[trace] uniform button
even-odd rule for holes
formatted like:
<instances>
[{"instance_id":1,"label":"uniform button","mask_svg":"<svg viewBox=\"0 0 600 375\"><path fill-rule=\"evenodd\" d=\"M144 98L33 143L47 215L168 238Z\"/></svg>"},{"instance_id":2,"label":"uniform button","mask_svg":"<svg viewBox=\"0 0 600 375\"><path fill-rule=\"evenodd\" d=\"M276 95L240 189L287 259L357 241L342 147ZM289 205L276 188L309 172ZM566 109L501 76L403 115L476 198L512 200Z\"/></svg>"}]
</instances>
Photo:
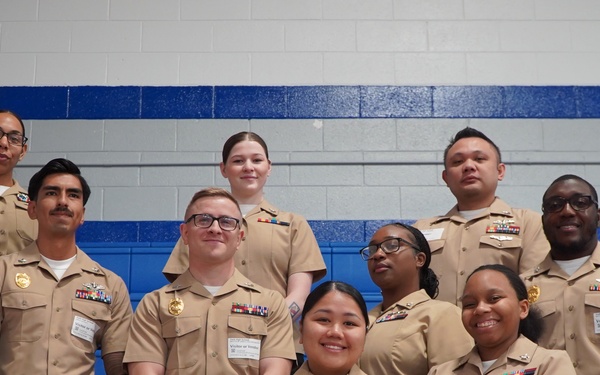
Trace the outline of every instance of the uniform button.
<instances>
[{"instance_id":1,"label":"uniform button","mask_svg":"<svg viewBox=\"0 0 600 375\"><path fill-rule=\"evenodd\" d=\"M462 247L462 251L464 252L468 249L466 247Z\"/></svg>"},{"instance_id":2,"label":"uniform button","mask_svg":"<svg viewBox=\"0 0 600 375\"><path fill-rule=\"evenodd\" d=\"M5 212L6 211L2 210L1 209L0 214L4 214Z\"/></svg>"},{"instance_id":3,"label":"uniform button","mask_svg":"<svg viewBox=\"0 0 600 375\"><path fill-rule=\"evenodd\" d=\"M573 311L574 310L574 306L572 305L571 304L568 308L569 311Z\"/></svg>"},{"instance_id":4,"label":"uniform button","mask_svg":"<svg viewBox=\"0 0 600 375\"><path fill-rule=\"evenodd\" d=\"M56 309L56 312L60 312L61 310L60 306L59 308L58 306Z\"/></svg>"},{"instance_id":5,"label":"uniform button","mask_svg":"<svg viewBox=\"0 0 600 375\"><path fill-rule=\"evenodd\" d=\"M58 339L62 336L58 333L54 335L55 340L56 339Z\"/></svg>"},{"instance_id":6,"label":"uniform button","mask_svg":"<svg viewBox=\"0 0 600 375\"><path fill-rule=\"evenodd\" d=\"M97 314L96 311L92 311L91 315L94 316L98 315Z\"/></svg>"},{"instance_id":7,"label":"uniform button","mask_svg":"<svg viewBox=\"0 0 600 375\"><path fill-rule=\"evenodd\" d=\"M56 360L55 360L51 363L55 366L59 365L58 364L58 361Z\"/></svg>"},{"instance_id":8,"label":"uniform button","mask_svg":"<svg viewBox=\"0 0 600 375\"><path fill-rule=\"evenodd\" d=\"M0 234L3 235L6 233L4 229L0 229Z\"/></svg>"},{"instance_id":9,"label":"uniform button","mask_svg":"<svg viewBox=\"0 0 600 375\"><path fill-rule=\"evenodd\" d=\"M572 339L576 338L575 337L575 333L571 333L571 335L569 337Z\"/></svg>"},{"instance_id":10,"label":"uniform button","mask_svg":"<svg viewBox=\"0 0 600 375\"><path fill-rule=\"evenodd\" d=\"M216 358L218 354L216 352L212 352L211 355L214 359L215 356Z\"/></svg>"},{"instance_id":11,"label":"uniform button","mask_svg":"<svg viewBox=\"0 0 600 375\"><path fill-rule=\"evenodd\" d=\"M216 324L214 324L210 327L212 327L212 329L217 329L218 325Z\"/></svg>"},{"instance_id":12,"label":"uniform button","mask_svg":"<svg viewBox=\"0 0 600 375\"><path fill-rule=\"evenodd\" d=\"M460 271L459 273L460 275L464 275L465 273L464 269L463 271Z\"/></svg>"},{"instance_id":13,"label":"uniform button","mask_svg":"<svg viewBox=\"0 0 600 375\"><path fill-rule=\"evenodd\" d=\"M502 247L502 243L500 242L498 242L497 245L498 247Z\"/></svg>"},{"instance_id":14,"label":"uniform button","mask_svg":"<svg viewBox=\"0 0 600 375\"><path fill-rule=\"evenodd\" d=\"M213 301L212 304L214 306L218 303L215 301Z\"/></svg>"},{"instance_id":15,"label":"uniform button","mask_svg":"<svg viewBox=\"0 0 600 375\"><path fill-rule=\"evenodd\" d=\"M576 368L578 367L578 362L573 362L573 367Z\"/></svg>"},{"instance_id":16,"label":"uniform button","mask_svg":"<svg viewBox=\"0 0 600 375\"><path fill-rule=\"evenodd\" d=\"M27 306L28 305L27 301L22 301L22 306Z\"/></svg>"},{"instance_id":17,"label":"uniform button","mask_svg":"<svg viewBox=\"0 0 600 375\"><path fill-rule=\"evenodd\" d=\"M251 331L253 331L253 327L251 326L249 326L248 330Z\"/></svg>"},{"instance_id":18,"label":"uniform button","mask_svg":"<svg viewBox=\"0 0 600 375\"><path fill-rule=\"evenodd\" d=\"M572 280L570 281L568 281L568 285L570 286L574 285L575 282Z\"/></svg>"},{"instance_id":19,"label":"uniform button","mask_svg":"<svg viewBox=\"0 0 600 375\"><path fill-rule=\"evenodd\" d=\"M242 260L241 264L244 265L246 265L246 260Z\"/></svg>"},{"instance_id":20,"label":"uniform button","mask_svg":"<svg viewBox=\"0 0 600 375\"><path fill-rule=\"evenodd\" d=\"M466 226L465 229L466 230L468 231L470 227L471 226Z\"/></svg>"}]
</instances>

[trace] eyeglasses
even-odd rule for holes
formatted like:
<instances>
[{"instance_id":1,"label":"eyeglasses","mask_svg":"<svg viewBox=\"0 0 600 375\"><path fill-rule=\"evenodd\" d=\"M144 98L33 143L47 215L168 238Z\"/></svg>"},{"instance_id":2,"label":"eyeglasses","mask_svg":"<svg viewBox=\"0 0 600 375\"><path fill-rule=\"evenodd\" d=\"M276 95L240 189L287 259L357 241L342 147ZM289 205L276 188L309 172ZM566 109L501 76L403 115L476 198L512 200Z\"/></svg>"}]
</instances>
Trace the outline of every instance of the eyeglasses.
<instances>
[{"instance_id":1,"label":"eyeglasses","mask_svg":"<svg viewBox=\"0 0 600 375\"><path fill-rule=\"evenodd\" d=\"M384 253L389 254L394 253L400 251L403 243L416 250L420 252L420 250L417 246L406 240L401 238L390 238L378 244L372 244L365 247L359 251L360 256L361 254L362 259L366 261L373 258L378 249L381 249ZM406 246L403 250L408 248Z\"/></svg>"},{"instance_id":2,"label":"eyeglasses","mask_svg":"<svg viewBox=\"0 0 600 375\"><path fill-rule=\"evenodd\" d=\"M214 221L217 221L220 228L225 231L234 231L239 224L239 220L235 218L226 216L217 217L207 214L194 214L188 218L185 222L186 224L192 221L196 227L203 228L207 228L211 227Z\"/></svg>"},{"instance_id":3,"label":"eyeglasses","mask_svg":"<svg viewBox=\"0 0 600 375\"><path fill-rule=\"evenodd\" d=\"M543 202L542 207L543 213L556 213L562 211L567 203L576 211L582 211L588 208L593 204L598 204L598 202L594 200L592 196L576 194L568 198L556 196L549 198Z\"/></svg>"},{"instance_id":4,"label":"eyeglasses","mask_svg":"<svg viewBox=\"0 0 600 375\"><path fill-rule=\"evenodd\" d=\"M11 133L4 132L1 128L0 130L0 141L5 135L7 138L7 140L10 145L17 146L21 146L25 145L28 139L28 138L19 133L9 132Z\"/></svg>"}]
</instances>

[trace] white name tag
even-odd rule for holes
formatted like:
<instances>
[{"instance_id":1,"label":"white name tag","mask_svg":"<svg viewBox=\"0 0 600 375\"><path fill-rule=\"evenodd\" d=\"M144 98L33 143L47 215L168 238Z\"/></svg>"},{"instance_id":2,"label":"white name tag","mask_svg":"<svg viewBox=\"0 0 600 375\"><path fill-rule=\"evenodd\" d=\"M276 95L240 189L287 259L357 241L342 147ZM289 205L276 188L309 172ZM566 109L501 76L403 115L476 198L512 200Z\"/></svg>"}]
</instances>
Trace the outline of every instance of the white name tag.
<instances>
[{"instance_id":1,"label":"white name tag","mask_svg":"<svg viewBox=\"0 0 600 375\"><path fill-rule=\"evenodd\" d=\"M593 314L594 320L594 328L595 334L600 334L600 313L595 313Z\"/></svg>"},{"instance_id":2,"label":"white name tag","mask_svg":"<svg viewBox=\"0 0 600 375\"><path fill-rule=\"evenodd\" d=\"M100 328L94 321L90 320L77 316L74 319L71 331L71 334L89 342L93 342L94 335Z\"/></svg>"},{"instance_id":3,"label":"white name tag","mask_svg":"<svg viewBox=\"0 0 600 375\"><path fill-rule=\"evenodd\" d=\"M434 229L430 229L420 230L423 234L427 241L437 240L442 238L442 233L443 235L444 228L438 228Z\"/></svg>"},{"instance_id":4,"label":"white name tag","mask_svg":"<svg viewBox=\"0 0 600 375\"><path fill-rule=\"evenodd\" d=\"M260 340L256 339L240 338L228 338L228 358L244 358L256 360L260 360L260 348L261 344Z\"/></svg>"}]
</instances>

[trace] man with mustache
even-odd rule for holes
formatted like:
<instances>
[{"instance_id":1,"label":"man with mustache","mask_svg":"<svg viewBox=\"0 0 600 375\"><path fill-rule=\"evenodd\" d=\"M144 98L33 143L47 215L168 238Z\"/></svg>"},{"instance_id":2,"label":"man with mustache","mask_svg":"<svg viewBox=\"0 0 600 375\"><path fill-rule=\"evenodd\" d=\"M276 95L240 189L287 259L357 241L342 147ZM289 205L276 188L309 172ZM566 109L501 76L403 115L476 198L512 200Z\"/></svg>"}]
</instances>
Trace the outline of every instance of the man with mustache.
<instances>
[{"instance_id":1,"label":"man with mustache","mask_svg":"<svg viewBox=\"0 0 600 375\"><path fill-rule=\"evenodd\" d=\"M125 374L122 362L132 311L129 295L122 279L90 258L75 244L76 230L83 224L85 205L90 195L90 188L76 165L66 159L53 159L31 178L28 190L31 201L28 207L28 215L39 222L39 234L37 240L19 252L0 258L0 374L93 374L96 350L101 349L106 371L109 375Z\"/></svg>"},{"instance_id":2,"label":"man with mustache","mask_svg":"<svg viewBox=\"0 0 600 375\"><path fill-rule=\"evenodd\" d=\"M500 149L484 133L468 127L458 132L444 151L444 169L441 176L457 200L457 204L444 215L417 221L414 225L422 231L429 242L432 254L431 267L440 280L438 299L458 304L468 276L478 267L483 264L504 264L517 273L521 273L537 264L548 252L549 246L541 228L540 215L527 209L513 208L496 196L497 183L504 178L506 166L502 163Z\"/></svg>"},{"instance_id":3,"label":"man with mustache","mask_svg":"<svg viewBox=\"0 0 600 375\"><path fill-rule=\"evenodd\" d=\"M37 236L37 222L29 218L27 211L29 200L27 193L13 177L13 171L19 161L26 155L28 147L24 124L18 115L8 110L0 109L0 255L4 255L19 251L32 242Z\"/></svg>"},{"instance_id":4,"label":"man with mustache","mask_svg":"<svg viewBox=\"0 0 600 375\"><path fill-rule=\"evenodd\" d=\"M538 343L545 348L566 350L570 357L578 375L597 375L600 368L600 248L597 232L600 214L597 191L589 182L580 177L567 174L554 180L543 195L543 228L551 247L550 252L542 262L522 275L528 288L529 302L541 312L545 328Z\"/></svg>"}]
</instances>

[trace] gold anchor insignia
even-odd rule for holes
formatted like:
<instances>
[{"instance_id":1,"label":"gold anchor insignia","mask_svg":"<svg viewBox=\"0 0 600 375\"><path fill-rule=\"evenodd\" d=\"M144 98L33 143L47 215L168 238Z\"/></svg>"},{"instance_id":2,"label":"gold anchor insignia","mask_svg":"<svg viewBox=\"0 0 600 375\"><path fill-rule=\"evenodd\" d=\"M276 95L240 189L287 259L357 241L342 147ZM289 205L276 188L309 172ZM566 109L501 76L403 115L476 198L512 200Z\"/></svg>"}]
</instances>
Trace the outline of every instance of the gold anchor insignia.
<instances>
[{"instance_id":1,"label":"gold anchor insignia","mask_svg":"<svg viewBox=\"0 0 600 375\"><path fill-rule=\"evenodd\" d=\"M30 286L31 282L31 280L29 276L25 273L17 273L15 277L15 281L17 286L23 289L24 289Z\"/></svg>"},{"instance_id":2,"label":"gold anchor insignia","mask_svg":"<svg viewBox=\"0 0 600 375\"><path fill-rule=\"evenodd\" d=\"M538 300L541 293L541 289L536 285L532 285L528 290L528 302L530 303L534 303Z\"/></svg>"},{"instance_id":3,"label":"gold anchor insignia","mask_svg":"<svg viewBox=\"0 0 600 375\"><path fill-rule=\"evenodd\" d=\"M171 299L168 306L168 310L171 315L177 316L181 314L184 308L184 304L182 300L180 298L176 297L176 298Z\"/></svg>"}]
</instances>

